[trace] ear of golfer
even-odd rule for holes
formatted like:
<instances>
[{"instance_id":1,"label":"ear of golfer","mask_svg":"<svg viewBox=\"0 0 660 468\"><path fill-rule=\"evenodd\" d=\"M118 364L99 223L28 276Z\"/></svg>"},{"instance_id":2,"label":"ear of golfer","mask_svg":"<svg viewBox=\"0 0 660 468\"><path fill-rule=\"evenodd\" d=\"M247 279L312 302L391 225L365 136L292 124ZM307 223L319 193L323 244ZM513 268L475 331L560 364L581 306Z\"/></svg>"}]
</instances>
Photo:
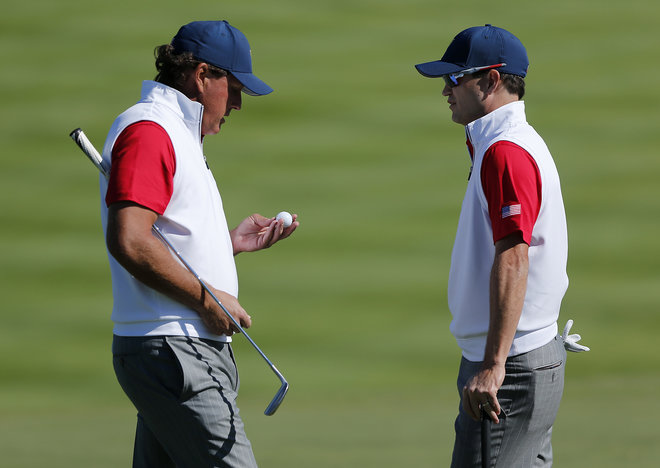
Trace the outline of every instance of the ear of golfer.
<instances>
[{"instance_id":1,"label":"ear of golfer","mask_svg":"<svg viewBox=\"0 0 660 468\"><path fill-rule=\"evenodd\" d=\"M151 230L159 215L154 211L132 202L113 203L109 208L106 241L110 253L127 271L144 284L195 310L200 316L206 327L213 333L220 335L230 335L239 331L216 302L203 288L197 278L175 259L168 247L154 236ZM265 249L292 234L299 224L295 222L288 228L283 228L282 221L255 214L245 219L230 233L234 249L234 254ZM233 295L207 286L242 327L247 328L251 326L251 318Z\"/></svg>"},{"instance_id":2,"label":"ear of golfer","mask_svg":"<svg viewBox=\"0 0 660 468\"><path fill-rule=\"evenodd\" d=\"M499 423L501 408L497 397L497 393L505 378L505 364L521 316L527 284L528 266L528 245L524 242L520 233L514 233L495 243L495 255L490 278L490 320L484 360L481 370L469 380L463 390L463 407L469 416L476 420L480 419L481 409L485 402L490 403L483 408L494 423Z\"/></svg>"}]
</instances>

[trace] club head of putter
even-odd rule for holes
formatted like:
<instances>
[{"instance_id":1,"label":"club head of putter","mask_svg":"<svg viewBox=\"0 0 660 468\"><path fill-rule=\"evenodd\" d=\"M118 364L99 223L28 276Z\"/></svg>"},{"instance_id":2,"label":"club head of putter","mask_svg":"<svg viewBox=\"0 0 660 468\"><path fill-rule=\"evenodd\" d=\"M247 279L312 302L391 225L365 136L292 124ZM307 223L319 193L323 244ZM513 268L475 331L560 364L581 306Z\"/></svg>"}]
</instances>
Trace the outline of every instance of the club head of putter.
<instances>
[{"instance_id":1,"label":"club head of putter","mask_svg":"<svg viewBox=\"0 0 660 468\"><path fill-rule=\"evenodd\" d=\"M268 416L273 415L277 410L281 404L288 391L289 385L286 380L282 379L282 384L275 396L266 409L264 414Z\"/></svg>"}]
</instances>

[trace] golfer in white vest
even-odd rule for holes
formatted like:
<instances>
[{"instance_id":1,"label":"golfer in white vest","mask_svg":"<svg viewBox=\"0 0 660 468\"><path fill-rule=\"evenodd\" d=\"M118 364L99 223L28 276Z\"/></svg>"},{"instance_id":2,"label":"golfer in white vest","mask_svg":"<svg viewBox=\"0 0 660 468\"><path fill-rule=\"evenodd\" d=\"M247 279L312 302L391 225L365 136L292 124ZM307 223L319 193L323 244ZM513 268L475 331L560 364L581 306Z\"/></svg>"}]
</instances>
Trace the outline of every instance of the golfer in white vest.
<instances>
[{"instance_id":1,"label":"golfer in white vest","mask_svg":"<svg viewBox=\"0 0 660 468\"><path fill-rule=\"evenodd\" d=\"M480 417L487 417L493 420L490 467L549 467L552 462L551 433L562 395L566 357L564 340L558 334L558 320L561 302L568 285L567 269L567 230L559 178L552 156L542 139L526 120L523 98L529 62L526 51L519 39L504 29L487 25L466 29L456 36L440 60L415 65L423 76L444 78L443 96L447 98L453 121L465 127L471 166L452 255L448 291L449 308L453 317L450 328L462 351L458 382L461 404L455 426L456 436L451 467L480 467Z\"/></svg>"},{"instance_id":2,"label":"golfer in white vest","mask_svg":"<svg viewBox=\"0 0 660 468\"><path fill-rule=\"evenodd\" d=\"M138 411L133 460L133 468L193 468L212 467L255 468L256 462L236 404L239 382L230 336L238 330L199 282L151 232L155 223L242 327L248 328L253 321L238 301L238 282L234 258L238 253L265 249L292 234L299 222L285 229L282 221L253 214L229 231L221 197L210 167L219 167L212 159L208 165L203 149L203 138L218 133L232 112L241 110L242 94L265 95L273 90L253 74L250 47L244 34L224 21L198 21L182 26L170 43L156 48L156 79L143 82L140 100L115 119L104 144L103 158L112 164L108 183L101 177L102 215L113 285L113 364L119 383Z\"/></svg>"}]
</instances>

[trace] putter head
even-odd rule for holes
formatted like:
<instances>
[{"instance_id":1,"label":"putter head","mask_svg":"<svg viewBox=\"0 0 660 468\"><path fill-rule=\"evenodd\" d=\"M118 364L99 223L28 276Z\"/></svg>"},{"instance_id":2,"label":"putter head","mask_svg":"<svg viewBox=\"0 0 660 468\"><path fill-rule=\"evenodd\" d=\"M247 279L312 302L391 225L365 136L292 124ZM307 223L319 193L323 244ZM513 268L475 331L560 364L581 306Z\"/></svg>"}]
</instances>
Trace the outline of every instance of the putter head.
<instances>
[{"instance_id":1,"label":"putter head","mask_svg":"<svg viewBox=\"0 0 660 468\"><path fill-rule=\"evenodd\" d=\"M289 388L289 385L287 381L283 379L281 379L282 384L275 396L266 409L264 414L268 416L273 415L279 407L287 393Z\"/></svg>"}]
</instances>

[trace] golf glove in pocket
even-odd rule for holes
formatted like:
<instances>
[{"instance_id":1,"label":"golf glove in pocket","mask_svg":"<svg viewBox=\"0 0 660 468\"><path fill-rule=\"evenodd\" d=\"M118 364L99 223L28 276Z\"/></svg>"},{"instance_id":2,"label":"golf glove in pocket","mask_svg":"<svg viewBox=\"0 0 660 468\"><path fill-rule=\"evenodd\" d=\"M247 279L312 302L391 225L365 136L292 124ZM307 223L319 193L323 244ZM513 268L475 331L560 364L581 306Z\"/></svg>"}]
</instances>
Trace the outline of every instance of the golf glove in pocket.
<instances>
[{"instance_id":1,"label":"golf glove in pocket","mask_svg":"<svg viewBox=\"0 0 660 468\"><path fill-rule=\"evenodd\" d=\"M582 336L578 334L569 334L571 328L573 324L573 320L569 319L566 324L563 331L562 336L564 342L564 346L567 351L574 352L579 352L590 351L589 347L578 344Z\"/></svg>"}]
</instances>

